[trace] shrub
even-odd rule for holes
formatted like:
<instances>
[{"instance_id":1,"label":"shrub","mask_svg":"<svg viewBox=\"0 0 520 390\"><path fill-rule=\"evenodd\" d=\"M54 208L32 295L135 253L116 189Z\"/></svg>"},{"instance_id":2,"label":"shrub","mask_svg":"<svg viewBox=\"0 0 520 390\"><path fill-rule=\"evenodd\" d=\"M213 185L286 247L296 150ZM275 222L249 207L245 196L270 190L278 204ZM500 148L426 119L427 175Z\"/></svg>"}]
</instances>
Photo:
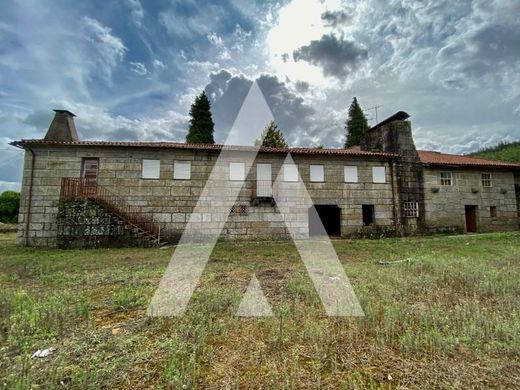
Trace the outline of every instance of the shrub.
<instances>
[{"instance_id":1,"label":"shrub","mask_svg":"<svg viewBox=\"0 0 520 390\"><path fill-rule=\"evenodd\" d=\"M7 223L16 223L18 216L20 204L20 193L13 191L4 191L0 196L0 222Z\"/></svg>"}]
</instances>

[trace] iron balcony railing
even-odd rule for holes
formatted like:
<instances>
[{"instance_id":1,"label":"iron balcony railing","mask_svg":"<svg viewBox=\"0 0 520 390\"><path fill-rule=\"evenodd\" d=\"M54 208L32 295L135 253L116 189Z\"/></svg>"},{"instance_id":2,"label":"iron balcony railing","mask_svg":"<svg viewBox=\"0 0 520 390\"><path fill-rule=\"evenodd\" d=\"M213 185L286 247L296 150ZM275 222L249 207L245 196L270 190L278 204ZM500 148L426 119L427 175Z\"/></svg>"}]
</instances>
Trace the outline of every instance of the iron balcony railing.
<instances>
[{"instance_id":1,"label":"iron balcony railing","mask_svg":"<svg viewBox=\"0 0 520 390\"><path fill-rule=\"evenodd\" d=\"M128 204L125 199L109 191L105 188L99 185L96 180L90 179L63 177L61 183L60 200L81 198L88 199L93 201L128 223L157 238L160 236L160 227L159 223L155 222L150 214L143 212L141 207Z\"/></svg>"},{"instance_id":2,"label":"iron balcony railing","mask_svg":"<svg viewBox=\"0 0 520 390\"><path fill-rule=\"evenodd\" d=\"M252 193L252 198L272 198L274 197L276 188L272 182L272 181L268 180L264 181L260 180L257 180L253 186Z\"/></svg>"}]
</instances>

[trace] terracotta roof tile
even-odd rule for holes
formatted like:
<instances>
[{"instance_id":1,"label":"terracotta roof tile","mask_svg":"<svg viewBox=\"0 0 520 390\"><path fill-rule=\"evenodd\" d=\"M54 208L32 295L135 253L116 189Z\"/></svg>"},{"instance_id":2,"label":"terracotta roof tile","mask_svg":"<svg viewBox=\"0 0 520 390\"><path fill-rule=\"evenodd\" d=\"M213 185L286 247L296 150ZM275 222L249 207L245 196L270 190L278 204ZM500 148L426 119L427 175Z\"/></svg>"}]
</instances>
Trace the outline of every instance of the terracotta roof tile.
<instances>
[{"instance_id":1,"label":"terracotta roof tile","mask_svg":"<svg viewBox=\"0 0 520 390\"><path fill-rule=\"evenodd\" d=\"M511 162L491 160L467 156L448 154L431 151L418 151L422 163L426 165L458 166L467 167L477 167L500 168L507 168L520 169L520 164L511 163Z\"/></svg>"},{"instance_id":2,"label":"terracotta roof tile","mask_svg":"<svg viewBox=\"0 0 520 390\"><path fill-rule=\"evenodd\" d=\"M101 146L124 147L141 147L182 149L197 150L221 150L246 151L256 151L257 148L253 146L223 145L217 144L193 144L170 142L131 142L109 141L78 141L74 142L48 141L37 139L30 139L14 142L13 144L21 146L28 145L52 145L75 146ZM283 149L265 147L261 147L259 151L269 153L284 153L314 155L345 155L374 157L389 158L397 155L390 153L363 151L359 149L327 148L305 148L299 147Z\"/></svg>"}]
</instances>

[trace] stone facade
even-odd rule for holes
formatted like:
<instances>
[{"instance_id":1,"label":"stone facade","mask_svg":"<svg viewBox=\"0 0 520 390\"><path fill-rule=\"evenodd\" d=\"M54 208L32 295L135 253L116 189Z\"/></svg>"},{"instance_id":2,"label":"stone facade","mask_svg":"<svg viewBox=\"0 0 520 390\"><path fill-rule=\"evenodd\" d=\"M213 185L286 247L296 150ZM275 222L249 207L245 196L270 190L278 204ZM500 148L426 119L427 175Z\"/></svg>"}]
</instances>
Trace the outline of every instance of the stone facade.
<instances>
[{"instance_id":1,"label":"stone facade","mask_svg":"<svg viewBox=\"0 0 520 390\"><path fill-rule=\"evenodd\" d=\"M442 231L462 233L466 231L465 210L465 205L477 206L476 212L477 220L477 231L482 232L505 231L518 229L519 223L515 190L515 176L513 171L481 169L467 169L428 167L425 171L425 182L424 186L425 200L425 223L429 231L436 232ZM451 172L452 185L441 185L441 172ZM486 187L482 186L482 173L491 173L492 187ZM496 207L496 217L491 216L491 207Z\"/></svg>"},{"instance_id":2,"label":"stone facade","mask_svg":"<svg viewBox=\"0 0 520 390\"><path fill-rule=\"evenodd\" d=\"M413 202L418 204L418 218L407 218L404 208L400 207L400 212L395 215L398 234L406 235L418 233L424 230L424 219L423 166L413 140L410 122L406 120L410 117L405 112L400 112L375 126L368 131L361 144L361 149L366 150L378 151L398 154L392 168L395 176L397 192L397 203L402 205L406 202Z\"/></svg>"},{"instance_id":3,"label":"stone facade","mask_svg":"<svg viewBox=\"0 0 520 390\"><path fill-rule=\"evenodd\" d=\"M286 199L291 206L289 217L284 221L276 207L268 203L251 204L251 196L256 180L256 163L269 163L272 167L272 181L275 182L286 156L275 153L260 153L251 168L235 204L247 206L244 214L230 214L229 208L221 206L226 202L212 196L202 200L210 203L213 213L192 214L207 179L219 155L218 151L90 146L33 145L32 149L35 155L31 213L28 236L25 231L32 154L26 154L19 223L19 242L26 245L55 246L58 229L57 215L60 203L61 177L81 177L82 159L92 157L100 158L98 184L122 198L130 204L139 206L143 213L150 213L155 221L160 222L163 240L175 241L180 237L189 219L200 222L200 232L218 228L221 218L227 219L221 235L221 239L289 239L286 223L298 229L300 238L308 237L308 206L296 194L294 199ZM303 182L315 204L337 205L341 210L341 235L346 237L363 229L362 204L374 205L375 225L393 228L392 180L389 162L384 159L335 156L295 156L293 158ZM241 182L228 181L228 163L232 161L239 162L245 159L239 152L229 154L220 168L222 180L216 185L224 187L241 186ZM161 160L159 179L142 179L142 163L143 159ZM191 161L191 180L173 179L174 161ZM324 165L324 182L309 182L310 164ZM344 183L344 165L354 165L358 167L358 183ZM374 166L385 167L386 183L372 183L372 170ZM280 194L289 193L294 183L284 182L281 177L277 188Z\"/></svg>"}]
</instances>

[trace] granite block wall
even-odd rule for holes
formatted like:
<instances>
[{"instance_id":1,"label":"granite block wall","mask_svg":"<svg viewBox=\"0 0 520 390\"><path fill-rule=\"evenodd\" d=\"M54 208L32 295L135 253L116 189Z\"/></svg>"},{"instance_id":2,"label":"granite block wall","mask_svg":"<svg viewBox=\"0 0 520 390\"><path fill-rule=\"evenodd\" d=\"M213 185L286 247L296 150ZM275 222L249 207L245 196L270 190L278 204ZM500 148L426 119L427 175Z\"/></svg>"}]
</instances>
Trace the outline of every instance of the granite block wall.
<instances>
[{"instance_id":1,"label":"granite block wall","mask_svg":"<svg viewBox=\"0 0 520 390\"><path fill-rule=\"evenodd\" d=\"M156 222L161 223L163 238L172 241L178 240L190 218L195 222L194 238L210 231L218 233L220 224L225 221L221 235L221 239L286 239L290 236L285 224L292 227L298 238L308 237L308 205L301 198L285 199L286 204L290 206L288 218L282 218L276 207L269 204L252 205L251 196L256 180L256 163L270 163L272 167L272 180L276 180L286 156L282 154L262 153L258 155L237 198L236 204L246 206L246 214L230 214L229 199L216 197L219 188L229 195L242 183L229 181L228 170L230 161L243 162L245 157L239 152L230 153L218 171L214 191L201 198L205 183L217 160L218 152L212 151L152 148L83 146L34 145L35 160L30 223L26 225L28 206L31 160L31 153L26 152L19 224L19 242L26 245L57 246L59 197L62 177L81 177L82 158L95 157L100 158L99 184L126 200L130 204L141 207L142 212L151 214ZM314 204L335 204L341 208L341 236L357 234L364 229L362 219L362 204L373 204L375 208L375 225L393 228L393 204L392 183L388 162L377 158L367 159L345 156L294 155L293 159ZM143 159L161 159L160 179L142 179L142 163ZM175 160L191 161L191 180L173 180L173 165ZM325 181L319 183L309 182L309 168L312 163L324 165ZM359 183L344 183L344 165L358 165ZM372 170L374 166L386 166L386 183L372 183ZM199 197L207 206L205 212L195 214L194 209ZM278 190L282 193L295 184L281 181Z\"/></svg>"}]
</instances>

